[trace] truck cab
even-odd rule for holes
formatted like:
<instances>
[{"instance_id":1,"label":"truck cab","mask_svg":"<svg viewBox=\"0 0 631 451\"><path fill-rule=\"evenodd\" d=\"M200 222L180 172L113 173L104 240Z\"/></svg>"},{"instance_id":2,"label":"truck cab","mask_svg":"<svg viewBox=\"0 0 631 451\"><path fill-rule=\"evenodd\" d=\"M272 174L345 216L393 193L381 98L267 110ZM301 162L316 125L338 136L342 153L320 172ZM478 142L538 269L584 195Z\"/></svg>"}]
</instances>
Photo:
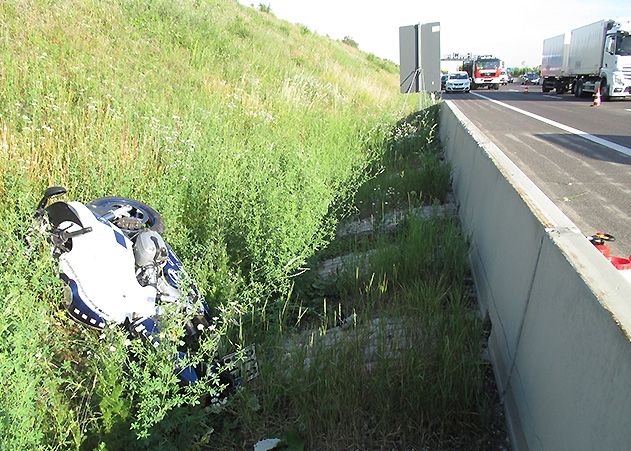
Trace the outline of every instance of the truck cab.
<instances>
[{"instance_id":1,"label":"truck cab","mask_svg":"<svg viewBox=\"0 0 631 451\"><path fill-rule=\"evenodd\" d=\"M613 22L606 35L603 56L603 62L601 70L600 90L604 97L612 97L631 96L631 20L625 21Z\"/></svg>"},{"instance_id":2,"label":"truck cab","mask_svg":"<svg viewBox=\"0 0 631 451\"><path fill-rule=\"evenodd\" d=\"M485 86L489 89L493 89L497 90L502 82L501 79L501 71L503 64L501 60L490 55L477 56L476 58L464 61L463 66L463 70L468 73L471 79L471 89L476 89Z\"/></svg>"}]
</instances>

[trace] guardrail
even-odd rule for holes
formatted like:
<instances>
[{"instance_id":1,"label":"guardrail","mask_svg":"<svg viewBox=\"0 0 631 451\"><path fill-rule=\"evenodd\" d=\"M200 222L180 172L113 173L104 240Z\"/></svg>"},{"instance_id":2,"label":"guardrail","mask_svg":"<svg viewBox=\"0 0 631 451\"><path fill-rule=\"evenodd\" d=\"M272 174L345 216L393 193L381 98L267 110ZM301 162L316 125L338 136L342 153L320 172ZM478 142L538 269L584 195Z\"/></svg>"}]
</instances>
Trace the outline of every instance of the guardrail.
<instances>
[{"instance_id":1,"label":"guardrail","mask_svg":"<svg viewBox=\"0 0 631 451\"><path fill-rule=\"evenodd\" d=\"M631 285L589 242L569 219L487 138L461 113L451 100L441 103L440 120L440 135L446 155L453 167L453 186L463 228L471 242L470 260L482 313L489 316L492 326L489 347L499 391L503 400L513 448L519 450L621 450L631 448Z\"/></svg>"}]
</instances>

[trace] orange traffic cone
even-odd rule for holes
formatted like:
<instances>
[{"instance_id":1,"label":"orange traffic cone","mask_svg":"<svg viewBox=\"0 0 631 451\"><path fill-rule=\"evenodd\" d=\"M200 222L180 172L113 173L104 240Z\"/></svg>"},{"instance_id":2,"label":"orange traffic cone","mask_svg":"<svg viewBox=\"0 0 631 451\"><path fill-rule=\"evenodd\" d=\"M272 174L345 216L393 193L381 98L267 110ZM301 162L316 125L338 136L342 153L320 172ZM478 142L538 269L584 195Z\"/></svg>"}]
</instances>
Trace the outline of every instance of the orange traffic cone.
<instances>
[{"instance_id":1,"label":"orange traffic cone","mask_svg":"<svg viewBox=\"0 0 631 451\"><path fill-rule=\"evenodd\" d=\"M600 88L598 88L595 94L593 103L591 106L597 107L601 105L601 101Z\"/></svg>"},{"instance_id":2,"label":"orange traffic cone","mask_svg":"<svg viewBox=\"0 0 631 451\"><path fill-rule=\"evenodd\" d=\"M524 91L523 89L524 94L528 94L528 86L526 83L524 86Z\"/></svg>"}]
</instances>

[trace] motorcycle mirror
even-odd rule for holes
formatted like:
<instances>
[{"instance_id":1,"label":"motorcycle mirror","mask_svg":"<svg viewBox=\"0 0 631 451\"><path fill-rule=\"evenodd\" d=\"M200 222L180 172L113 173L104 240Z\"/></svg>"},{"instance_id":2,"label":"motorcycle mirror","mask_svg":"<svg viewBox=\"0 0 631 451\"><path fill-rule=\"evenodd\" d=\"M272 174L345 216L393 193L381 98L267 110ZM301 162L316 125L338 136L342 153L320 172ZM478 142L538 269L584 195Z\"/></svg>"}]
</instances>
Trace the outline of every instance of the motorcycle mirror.
<instances>
[{"instance_id":1,"label":"motorcycle mirror","mask_svg":"<svg viewBox=\"0 0 631 451\"><path fill-rule=\"evenodd\" d=\"M46 189L44 194L37 207L38 211L44 208L50 198L66 193L67 189L65 187L57 186L53 186Z\"/></svg>"}]
</instances>

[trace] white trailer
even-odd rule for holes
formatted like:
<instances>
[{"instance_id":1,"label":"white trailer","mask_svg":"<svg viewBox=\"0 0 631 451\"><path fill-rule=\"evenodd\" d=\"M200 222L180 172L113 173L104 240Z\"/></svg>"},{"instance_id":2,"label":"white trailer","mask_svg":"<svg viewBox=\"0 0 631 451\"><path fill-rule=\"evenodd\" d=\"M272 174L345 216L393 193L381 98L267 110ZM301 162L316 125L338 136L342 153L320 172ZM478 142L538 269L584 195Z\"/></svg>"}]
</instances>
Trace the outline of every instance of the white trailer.
<instances>
[{"instance_id":1,"label":"white trailer","mask_svg":"<svg viewBox=\"0 0 631 451\"><path fill-rule=\"evenodd\" d=\"M543 53L541 69L541 77L545 79L547 77L559 77L568 76L567 71L569 51L569 44L565 44L565 33L551 38L545 39L543 43Z\"/></svg>"},{"instance_id":2,"label":"white trailer","mask_svg":"<svg viewBox=\"0 0 631 451\"><path fill-rule=\"evenodd\" d=\"M572 30L568 45L565 35L560 35L544 40L542 62L542 91L548 92L554 89L560 94L571 90L577 97L599 90L603 98L631 96L631 19L624 20L604 20Z\"/></svg>"}]
</instances>

